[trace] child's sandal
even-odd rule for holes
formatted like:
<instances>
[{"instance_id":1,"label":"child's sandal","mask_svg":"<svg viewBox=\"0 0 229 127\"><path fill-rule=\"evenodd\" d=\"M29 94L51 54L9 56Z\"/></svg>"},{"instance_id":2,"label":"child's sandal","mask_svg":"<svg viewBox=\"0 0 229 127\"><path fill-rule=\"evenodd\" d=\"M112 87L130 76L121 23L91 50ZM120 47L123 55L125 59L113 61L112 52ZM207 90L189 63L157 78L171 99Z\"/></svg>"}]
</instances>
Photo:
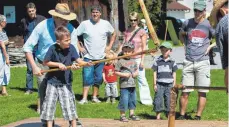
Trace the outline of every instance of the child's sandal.
<instances>
[{"instance_id":1,"label":"child's sandal","mask_svg":"<svg viewBox=\"0 0 229 127\"><path fill-rule=\"evenodd\" d=\"M128 118L127 120L126 116L121 116L120 119L121 122L128 122Z\"/></svg>"},{"instance_id":2,"label":"child's sandal","mask_svg":"<svg viewBox=\"0 0 229 127\"><path fill-rule=\"evenodd\" d=\"M141 119L139 117L135 115L131 115L129 118L134 121L139 121Z\"/></svg>"}]
</instances>

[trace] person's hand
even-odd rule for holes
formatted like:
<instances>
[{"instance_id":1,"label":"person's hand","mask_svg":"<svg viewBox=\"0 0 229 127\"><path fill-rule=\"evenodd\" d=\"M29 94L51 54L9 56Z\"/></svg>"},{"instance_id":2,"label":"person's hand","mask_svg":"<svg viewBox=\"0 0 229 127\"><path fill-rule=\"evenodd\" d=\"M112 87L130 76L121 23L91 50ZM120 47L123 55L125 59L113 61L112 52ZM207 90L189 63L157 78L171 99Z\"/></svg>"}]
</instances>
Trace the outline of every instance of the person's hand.
<instances>
[{"instance_id":1,"label":"person's hand","mask_svg":"<svg viewBox=\"0 0 229 127\"><path fill-rule=\"evenodd\" d=\"M60 63L59 64L58 66L61 71L67 70L67 68L64 64Z\"/></svg>"},{"instance_id":2,"label":"person's hand","mask_svg":"<svg viewBox=\"0 0 229 127\"><path fill-rule=\"evenodd\" d=\"M157 86L158 85L154 84L154 91L157 92Z\"/></svg>"},{"instance_id":3,"label":"person's hand","mask_svg":"<svg viewBox=\"0 0 229 127\"><path fill-rule=\"evenodd\" d=\"M104 83L107 84L107 82L108 81L104 80Z\"/></svg>"},{"instance_id":4,"label":"person's hand","mask_svg":"<svg viewBox=\"0 0 229 127\"><path fill-rule=\"evenodd\" d=\"M92 61L89 61L88 63L87 61L85 65L88 66L93 66L94 65Z\"/></svg>"},{"instance_id":5,"label":"person's hand","mask_svg":"<svg viewBox=\"0 0 229 127\"><path fill-rule=\"evenodd\" d=\"M39 67L35 67L34 69L33 67L33 73L34 75L39 76L43 75L43 73L42 73L40 68Z\"/></svg>"},{"instance_id":6,"label":"person's hand","mask_svg":"<svg viewBox=\"0 0 229 127\"><path fill-rule=\"evenodd\" d=\"M143 61L141 61L139 67L141 70L144 68L144 64Z\"/></svg>"},{"instance_id":7,"label":"person's hand","mask_svg":"<svg viewBox=\"0 0 229 127\"><path fill-rule=\"evenodd\" d=\"M10 65L10 61L9 58L6 58L6 64L9 65Z\"/></svg>"},{"instance_id":8,"label":"person's hand","mask_svg":"<svg viewBox=\"0 0 229 127\"><path fill-rule=\"evenodd\" d=\"M76 70L80 68L79 64L77 63L73 63L75 64L72 64L71 68L72 70Z\"/></svg>"},{"instance_id":9,"label":"person's hand","mask_svg":"<svg viewBox=\"0 0 229 127\"><path fill-rule=\"evenodd\" d=\"M133 79L134 78L138 76L138 72L134 72L132 75Z\"/></svg>"},{"instance_id":10,"label":"person's hand","mask_svg":"<svg viewBox=\"0 0 229 127\"><path fill-rule=\"evenodd\" d=\"M110 45L109 47L108 45L105 50L105 52L109 52L111 49Z\"/></svg>"},{"instance_id":11,"label":"person's hand","mask_svg":"<svg viewBox=\"0 0 229 127\"><path fill-rule=\"evenodd\" d=\"M125 76L127 78L129 78L133 75L130 73L126 73Z\"/></svg>"},{"instance_id":12,"label":"person's hand","mask_svg":"<svg viewBox=\"0 0 229 127\"><path fill-rule=\"evenodd\" d=\"M205 54L206 55L208 55L211 49L211 47L209 46L206 51Z\"/></svg>"}]
</instances>

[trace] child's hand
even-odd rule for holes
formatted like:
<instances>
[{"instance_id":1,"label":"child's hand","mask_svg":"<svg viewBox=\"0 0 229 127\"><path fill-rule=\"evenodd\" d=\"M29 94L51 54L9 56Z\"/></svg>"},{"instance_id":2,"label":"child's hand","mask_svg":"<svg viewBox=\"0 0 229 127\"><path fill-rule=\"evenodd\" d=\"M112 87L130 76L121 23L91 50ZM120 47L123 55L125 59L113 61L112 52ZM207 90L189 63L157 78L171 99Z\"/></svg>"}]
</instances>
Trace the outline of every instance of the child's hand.
<instances>
[{"instance_id":1,"label":"child's hand","mask_svg":"<svg viewBox=\"0 0 229 127\"><path fill-rule=\"evenodd\" d=\"M107 82L108 81L104 80L104 83L107 84Z\"/></svg>"},{"instance_id":2,"label":"child's hand","mask_svg":"<svg viewBox=\"0 0 229 127\"><path fill-rule=\"evenodd\" d=\"M133 75L130 73L126 73L125 76L127 78L129 78Z\"/></svg>"},{"instance_id":3,"label":"child's hand","mask_svg":"<svg viewBox=\"0 0 229 127\"><path fill-rule=\"evenodd\" d=\"M65 71L63 70L67 70L67 68L64 64L60 63L59 62L59 66L58 64L60 70Z\"/></svg>"},{"instance_id":4,"label":"child's hand","mask_svg":"<svg viewBox=\"0 0 229 127\"><path fill-rule=\"evenodd\" d=\"M88 61L90 62L86 62L86 65L89 66L95 65L91 62L93 61Z\"/></svg>"},{"instance_id":5,"label":"child's hand","mask_svg":"<svg viewBox=\"0 0 229 127\"><path fill-rule=\"evenodd\" d=\"M79 64L77 63L73 63L75 64L72 64L71 68L72 70L76 70L80 68Z\"/></svg>"},{"instance_id":6,"label":"child's hand","mask_svg":"<svg viewBox=\"0 0 229 127\"><path fill-rule=\"evenodd\" d=\"M132 75L133 78L136 78L138 76L138 72L134 72Z\"/></svg>"},{"instance_id":7,"label":"child's hand","mask_svg":"<svg viewBox=\"0 0 229 127\"><path fill-rule=\"evenodd\" d=\"M157 92L157 86L158 85L154 84L154 91Z\"/></svg>"}]
</instances>

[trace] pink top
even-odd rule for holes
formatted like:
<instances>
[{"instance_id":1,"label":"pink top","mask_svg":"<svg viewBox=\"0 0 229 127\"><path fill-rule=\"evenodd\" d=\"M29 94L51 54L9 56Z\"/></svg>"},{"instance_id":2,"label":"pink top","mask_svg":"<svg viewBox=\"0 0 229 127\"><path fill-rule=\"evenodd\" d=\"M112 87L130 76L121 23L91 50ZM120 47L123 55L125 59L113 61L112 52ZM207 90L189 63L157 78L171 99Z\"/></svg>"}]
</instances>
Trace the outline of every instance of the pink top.
<instances>
[{"instance_id":1,"label":"pink top","mask_svg":"<svg viewBox=\"0 0 229 127\"><path fill-rule=\"evenodd\" d=\"M134 37L131 42L132 42L132 45L133 43L135 47L134 52L134 53L143 51L142 46L142 41L141 37L146 34L145 30L141 29L140 29ZM131 32L128 30L127 29L124 33L125 42L128 42L129 40L132 36ZM140 55L136 55L138 56L134 56L133 58L139 58L142 56Z\"/></svg>"}]
</instances>

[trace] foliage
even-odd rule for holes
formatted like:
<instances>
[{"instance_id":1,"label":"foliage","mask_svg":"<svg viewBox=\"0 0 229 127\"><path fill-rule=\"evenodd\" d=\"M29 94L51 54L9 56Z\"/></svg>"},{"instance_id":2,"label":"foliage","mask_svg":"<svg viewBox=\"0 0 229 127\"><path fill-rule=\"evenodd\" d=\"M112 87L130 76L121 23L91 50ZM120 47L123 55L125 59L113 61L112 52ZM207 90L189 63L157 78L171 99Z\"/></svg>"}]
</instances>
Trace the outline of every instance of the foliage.
<instances>
[{"instance_id":1,"label":"foliage","mask_svg":"<svg viewBox=\"0 0 229 127\"><path fill-rule=\"evenodd\" d=\"M171 2L171 0L144 0L145 5L147 9L149 16L153 25L154 25L155 29L157 28L157 27L161 22L163 18L161 17L166 14L166 10L163 5L165 5L166 8L166 3L164 2ZM128 0L128 11L130 12L134 11L139 13L140 18L143 18L144 17L139 4L138 0Z\"/></svg>"},{"instance_id":2,"label":"foliage","mask_svg":"<svg viewBox=\"0 0 229 127\"><path fill-rule=\"evenodd\" d=\"M4 125L21 120L33 117L39 118L39 116L36 112L37 91L30 95L24 95L25 85L26 68L11 68L11 80L9 86L7 87L8 93L12 96L4 97L0 97L0 126ZM228 121L228 99L226 93L221 91L210 91L207 95L208 101L207 99L207 104L202 116L202 120L219 120ZM89 104L81 105L77 104L77 108L78 114L80 118L100 118L119 119L119 112L117 108L118 103L113 105L105 103L97 104L93 104L89 101L89 102ZM73 89L75 93L76 99L78 102L81 98L82 92L82 81L81 70L77 70L79 71L74 71ZM152 106L141 105L138 99L136 114L137 115L144 119L150 119L155 118L155 112L152 112ZM211 70L211 86L223 86L223 78L224 72L221 70ZM196 113L191 113L196 110L197 98L197 91L190 94L187 112L192 116ZM146 77L148 81L151 92L152 97L154 97L154 94L152 86L153 81L152 74L153 74L152 70L146 70ZM60 105L58 104L55 116L59 118L62 117ZM104 85L102 85L100 89L100 99L104 100ZM177 70L177 82L179 83L181 80L181 70ZM34 87L37 88L36 81L34 79ZM167 119L163 113L162 115L162 119ZM137 87L137 94L139 99L138 91ZM92 96L89 96L89 100L90 100ZM179 107L177 104L177 112Z\"/></svg>"}]
</instances>

